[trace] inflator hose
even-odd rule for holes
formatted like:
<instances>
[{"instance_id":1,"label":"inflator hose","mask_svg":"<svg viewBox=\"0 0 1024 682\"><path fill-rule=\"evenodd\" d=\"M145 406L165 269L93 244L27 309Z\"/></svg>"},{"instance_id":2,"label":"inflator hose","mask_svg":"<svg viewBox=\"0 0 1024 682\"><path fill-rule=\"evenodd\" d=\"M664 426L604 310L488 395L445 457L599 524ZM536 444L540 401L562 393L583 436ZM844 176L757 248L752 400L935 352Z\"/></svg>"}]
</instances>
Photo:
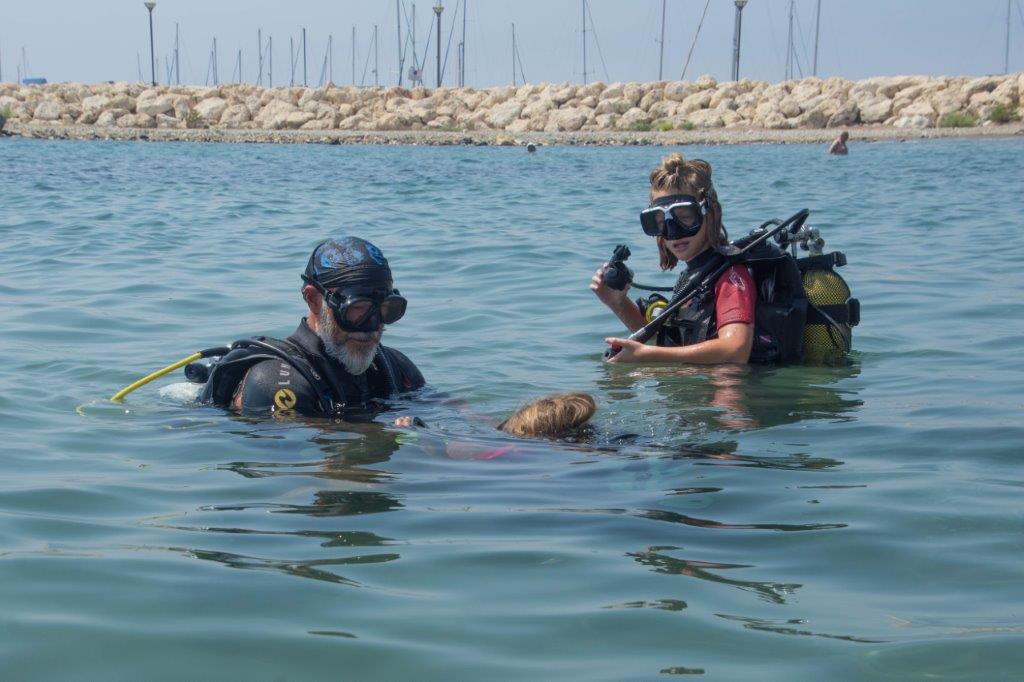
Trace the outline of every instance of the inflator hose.
<instances>
[{"instance_id":1,"label":"inflator hose","mask_svg":"<svg viewBox=\"0 0 1024 682\"><path fill-rule=\"evenodd\" d=\"M228 353L230 349L226 347L214 347L199 351L163 368L152 373L138 380L114 394L110 399L113 402L120 402L126 395L151 382L194 361L205 358L222 356Z\"/></svg>"}]
</instances>

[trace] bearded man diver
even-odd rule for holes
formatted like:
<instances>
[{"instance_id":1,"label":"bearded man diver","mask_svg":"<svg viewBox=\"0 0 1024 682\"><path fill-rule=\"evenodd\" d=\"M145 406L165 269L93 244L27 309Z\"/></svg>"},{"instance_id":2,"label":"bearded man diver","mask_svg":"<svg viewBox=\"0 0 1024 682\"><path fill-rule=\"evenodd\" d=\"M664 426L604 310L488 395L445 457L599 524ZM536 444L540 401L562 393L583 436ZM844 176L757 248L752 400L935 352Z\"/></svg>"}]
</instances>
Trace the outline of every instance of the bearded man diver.
<instances>
[{"instance_id":1,"label":"bearded man diver","mask_svg":"<svg viewBox=\"0 0 1024 682\"><path fill-rule=\"evenodd\" d=\"M371 407L374 403L423 387L425 380L418 369L403 353L380 344L385 325L397 322L405 313L407 302L394 287L390 265L376 246L360 238L349 236L322 242L313 250L301 279L304 283L301 292L309 312L292 335L283 341L261 337L233 344L233 350L213 365L199 400L250 415L289 412L310 416L333 416Z\"/></svg>"}]
</instances>

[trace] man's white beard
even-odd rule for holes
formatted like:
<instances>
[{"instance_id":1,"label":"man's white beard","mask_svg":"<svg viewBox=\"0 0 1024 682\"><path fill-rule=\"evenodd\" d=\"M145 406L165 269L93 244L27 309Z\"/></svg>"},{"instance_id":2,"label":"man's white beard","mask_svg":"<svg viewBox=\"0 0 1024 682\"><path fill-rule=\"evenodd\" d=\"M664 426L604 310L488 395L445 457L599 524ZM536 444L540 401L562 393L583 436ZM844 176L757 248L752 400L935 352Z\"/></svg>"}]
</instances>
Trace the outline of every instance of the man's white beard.
<instances>
[{"instance_id":1,"label":"man's white beard","mask_svg":"<svg viewBox=\"0 0 1024 682\"><path fill-rule=\"evenodd\" d=\"M322 305L318 317L318 333L323 343L327 354L341 364L351 375L361 375L370 367L375 357L379 341L364 351L353 351L342 343L338 343L334 340L338 333L338 328L331 310L326 305ZM349 336L356 335L360 337L370 337L371 333L347 332Z\"/></svg>"}]
</instances>

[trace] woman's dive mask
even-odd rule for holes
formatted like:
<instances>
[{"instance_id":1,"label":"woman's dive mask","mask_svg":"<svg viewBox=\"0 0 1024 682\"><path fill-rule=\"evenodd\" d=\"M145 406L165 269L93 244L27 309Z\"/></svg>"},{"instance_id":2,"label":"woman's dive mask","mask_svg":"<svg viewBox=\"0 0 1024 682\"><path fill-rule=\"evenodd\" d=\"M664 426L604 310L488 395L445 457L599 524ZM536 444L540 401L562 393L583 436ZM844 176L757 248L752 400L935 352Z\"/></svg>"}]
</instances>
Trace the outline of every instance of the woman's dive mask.
<instances>
[{"instance_id":1,"label":"woman's dive mask","mask_svg":"<svg viewBox=\"0 0 1024 682\"><path fill-rule=\"evenodd\" d=\"M674 194L658 198L653 201L651 206L640 212L640 221L644 234L655 237L659 236L671 240L693 237L699 232L708 209L706 199L702 200L687 194Z\"/></svg>"}]
</instances>

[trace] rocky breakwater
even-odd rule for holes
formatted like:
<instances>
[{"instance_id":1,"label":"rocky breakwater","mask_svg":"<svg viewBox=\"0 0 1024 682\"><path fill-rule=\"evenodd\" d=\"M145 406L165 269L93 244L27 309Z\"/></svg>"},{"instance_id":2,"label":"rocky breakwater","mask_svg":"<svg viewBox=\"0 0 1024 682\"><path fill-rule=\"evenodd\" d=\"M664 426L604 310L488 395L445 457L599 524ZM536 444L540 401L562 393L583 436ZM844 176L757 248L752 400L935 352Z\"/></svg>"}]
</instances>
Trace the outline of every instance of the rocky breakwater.
<instances>
[{"instance_id":1,"label":"rocky breakwater","mask_svg":"<svg viewBox=\"0 0 1024 682\"><path fill-rule=\"evenodd\" d=\"M27 132L34 126L90 126L94 129L160 129L366 131L502 131L506 133L554 133L715 129L818 129L870 125L903 128L986 125L1020 120L1024 74L983 77L882 76L859 81L814 78L776 83L748 80L718 83L711 75L696 80L640 83L530 84L517 87L414 89L390 87L259 88L245 83L213 87L175 86L151 87L130 83L22 85L0 84L0 114Z\"/></svg>"}]
</instances>

